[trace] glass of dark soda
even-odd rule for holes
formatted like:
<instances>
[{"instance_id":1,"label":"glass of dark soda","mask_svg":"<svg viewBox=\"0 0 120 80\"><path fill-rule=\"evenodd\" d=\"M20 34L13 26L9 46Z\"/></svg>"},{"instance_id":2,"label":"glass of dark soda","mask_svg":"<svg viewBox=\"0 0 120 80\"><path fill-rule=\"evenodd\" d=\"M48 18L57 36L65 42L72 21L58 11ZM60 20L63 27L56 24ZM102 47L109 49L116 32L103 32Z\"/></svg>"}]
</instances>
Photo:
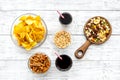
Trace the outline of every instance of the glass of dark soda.
<instances>
[{"instance_id":1,"label":"glass of dark soda","mask_svg":"<svg viewBox=\"0 0 120 80\"><path fill-rule=\"evenodd\" d=\"M62 57L62 61L61 59L57 57L57 58L55 62L55 64L58 70L63 71L68 71L72 66L72 60L68 55L62 54L64 55L59 55Z\"/></svg>"},{"instance_id":2,"label":"glass of dark soda","mask_svg":"<svg viewBox=\"0 0 120 80\"><path fill-rule=\"evenodd\" d=\"M70 13L65 12L61 14L65 17L63 19L60 15L59 19L60 23L64 25L67 25L71 23L72 21L72 17Z\"/></svg>"}]
</instances>

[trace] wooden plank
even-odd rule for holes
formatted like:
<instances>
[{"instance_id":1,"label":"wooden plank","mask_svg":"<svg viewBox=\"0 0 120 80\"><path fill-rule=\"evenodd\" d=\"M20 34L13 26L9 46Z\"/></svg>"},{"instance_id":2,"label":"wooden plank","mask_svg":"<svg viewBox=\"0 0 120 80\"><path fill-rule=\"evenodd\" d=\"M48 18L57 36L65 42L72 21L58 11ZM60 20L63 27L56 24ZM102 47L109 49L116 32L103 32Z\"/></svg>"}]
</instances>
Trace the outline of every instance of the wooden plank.
<instances>
[{"instance_id":1,"label":"wooden plank","mask_svg":"<svg viewBox=\"0 0 120 80\"><path fill-rule=\"evenodd\" d=\"M76 80L82 79L81 80L110 80L116 79L114 80L119 80L120 76L119 77L120 71L119 72L120 67L120 61L77 61L75 60L71 69L69 70L71 71L65 72L61 72L57 70L54 64L55 61L52 61L52 64L50 69L48 73L44 76L40 75L36 75L31 72L28 67L27 62L26 60L20 61L14 60L16 61L5 60L7 61L0 61L0 80L13 80L11 79L16 80L16 79L19 80L38 80L40 79L47 80L45 79L50 80L61 79L66 80L67 77L67 80L73 80L73 78L74 76Z\"/></svg>"},{"instance_id":2,"label":"wooden plank","mask_svg":"<svg viewBox=\"0 0 120 80\"><path fill-rule=\"evenodd\" d=\"M58 0L54 1L50 0L35 0L37 1L29 0L12 0L14 1L6 0L1 0L0 3L0 57L0 80L114 80L119 80L120 78L120 51L119 47L120 41L119 42L120 34L119 22L120 20L120 1L118 0L83 0L85 1L77 0L78 1L72 0ZM15 45L14 44L11 39L10 34L12 24L15 19L19 16L25 13L34 13L40 15L45 21L47 25L48 29L48 35L47 40L43 45L38 48L32 50L28 52L27 52L20 48ZM83 44L86 40L83 33L83 27L86 21L90 18L99 15L107 18L110 22L113 30L111 38L104 44L97 46L99 45L91 45L87 51L86 54L83 59L79 60L74 57L74 51ZM30 70L28 68L28 59L31 55L35 53L36 52L44 52L49 56L52 61L51 69L50 70L47 75L43 77L40 75L36 75L32 74ZM56 55L52 54L54 53L48 48L52 46L52 47L61 54L66 54L70 56L73 60L73 65L70 71L66 72L61 72L56 69L55 64ZM71 33L72 35L72 44L68 47L65 49L60 49L56 48L52 41L54 34L60 30L65 30ZM67 27L66 28L62 26L59 22L58 18L59 16L56 12L56 10L60 10L62 12L69 12L72 14L73 18L73 22ZM51 45L48 45L47 41L48 41Z\"/></svg>"},{"instance_id":3,"label":"wooden plank","mask_svg":"<svg viewBox=\"0 0 120 80\"><path fill-rule=\"evenodd\" d=\"M12 24L17 17L23 14L28 13L34 13L39 15L43 18L46 23L48 30L48 34L53 34L58 31L60 30L64 30L68 31L72 34L83 34L83 28L85 27L83 27L87 20L92 17L95 16L99 16L97 15L105 17L108 19L112 26L113 32L112 30L112 34L120 34L120 27L119 29L120 23L119 25L120 17L120 11L67 11L67 12L71 13L73 17L73 21L69 26L65 27L62 26L59 22L58 18L59 16L56 11L7 11L3 12L4 11L0 12L0 35L5 34L10 34L11 28L12 28ZM66 11L62 11L65 12L66 12Z\"/></svg>"},{"instance_id":4,"label":"wooden plank","mask_svg":"<svg viewBox=\"0 0 120 80\"><path fill-rule=\"evenodd\" d=\"M1 55L0 59L10 59L11 61L11 59L15 60L13 59L23 60L28 59L30 55L34 54L36 52L44 52L50 56L52 60L55 60L56 56L56 55L53 54L53 51L50 51L52 50L48 48L51 47L52 44L52 48L57 51L61 54L66 54L71 56L73 60L76 60L75 56L74 58L74 53L76 49L82 45L86 40L84 36L82 36L76 35L72 36L72 42L70 46L65 49L60 49L56 48L56 47L53 43L52 38L53 40L53 36L51 35L50 34L47 38L47 39L43 45L39 47L28 52L27 52L15 45L12 41L10 36L0 36L0 57ZM119 48L120 40L118 39L120 36L111 36L111 37L106 43L99 45L91 45L87 51L86 54L82 60L120 60L120 50ZM51 44L51 45L48 44L48 42Z\"/></svg>"},{"instance_id":5,"label":"wooden plank","mask_svg":"<svg viewBox=\"0 0 120 80\"><path fill-rule=\"evenodd\" d=\"M93 1L86 0L80 1L82 0L73 1L75 0L55 0L57 1L53 0L54 1L48 0L44 0L46 1L40 0L35 0L37 1L31 0L27 0L23 1L19 0L15 0L11 1L7 0L4 0L0 1L0 9L3 10L120 10L120 1L118 0L98 0L100 1L96 0L91 0Z\"/></svg>"}]
</instances>

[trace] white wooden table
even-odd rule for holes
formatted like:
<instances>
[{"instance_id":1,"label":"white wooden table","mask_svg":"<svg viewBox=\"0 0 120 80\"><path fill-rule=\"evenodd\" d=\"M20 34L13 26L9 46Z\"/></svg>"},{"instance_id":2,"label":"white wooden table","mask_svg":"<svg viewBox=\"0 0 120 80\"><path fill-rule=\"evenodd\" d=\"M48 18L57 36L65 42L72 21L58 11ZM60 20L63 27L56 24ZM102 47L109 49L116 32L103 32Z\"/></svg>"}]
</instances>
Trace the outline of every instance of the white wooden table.
<instances>
[{"instance_id":1,"label":"white wooden table","mask_svg":"<svg viewBox=\"0 0 120 80\"><path fill-rule=\"evenodd\" d=\"M68 0L0 0L0 80L120 80L120 0ZM34 13L40 15L45 21L47 25L48 30L48 34L47 39L54 48L56 50L60 53L66 54L70 56L73 60L73 65L70 71L66 72L61 72L57 70L54 64L56 57L50 49L48 48L49 46L46 41L42 46L29 52L25 52L20 49L12 42L10 34L12 24L15 19L22 14L26 14L24 13ZM102 16L108 19L112 26L113 31L111 36L109 40L105 43L101 45L91 45L87 51L86 54L83 59L79 60L74 57L74 51L83 44L86 40L86 39L83 33L83 27L86 21L90 18L97 15ZM29 57L36 52L40 52L40 51L44 52L49 55L52 60L52 66L49 73L44 77L37 76L33 75L29 69L28 68L27 62ZM59 49L54 46L52 41L53 35L58 31L63 29L65 29L65 30L70 32L72 36L72 43L68 48L64 49ZM58 19L59 15L57 14L56 10L60 10L62 12L68 12L72 14L73 20L72 24L68 26L70 27L65 28L60 24Z\"/></svg>"}]
</instances>

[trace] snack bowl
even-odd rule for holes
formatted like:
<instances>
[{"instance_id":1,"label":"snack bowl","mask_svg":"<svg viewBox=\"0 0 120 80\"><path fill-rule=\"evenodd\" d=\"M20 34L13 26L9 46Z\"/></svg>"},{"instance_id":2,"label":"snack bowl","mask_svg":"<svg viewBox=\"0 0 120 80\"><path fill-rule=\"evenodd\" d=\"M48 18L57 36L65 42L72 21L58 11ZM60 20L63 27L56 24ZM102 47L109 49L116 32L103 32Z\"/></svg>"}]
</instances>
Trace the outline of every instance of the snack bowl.
<instances>
[{"instance_id":1,"label":"snack bowl","mask_svg":"<svg viewBox=\"0 0 120 80\"><path fill-rule=\"evenodd\" d=\"M94 44L99 45L105 43L110 37L112 33L112 27L109 21L105 18L101 16L97 16L90 18L86 23L84 26L84 29L83 29L86 39L87 39L85 43L74 52L76 53L74 53L76 58L80 59L83 58L88 48L91 44Z\"/></svg>"},{"instance_id":2,"label":"snack bowl","mask_svg":"<svg viewBox=\"0 0 120 80\"><path fill-rule=\"evenodd\" d=\"M51 61L49 57L44 53L43 52L39 52L37 53L36 53L31 56L30 57L28 60L28 67L32 73L36 75L43 76L47 75L48 71L49 72L51 65Z\"/></svg>"},{"instance_id":3,"label":"snack bowl","mask_svg":"<svg viewBox=\"0 0 120 80\"><path fill-rule=\"evenodd\" d=\"M36 48L42 45L46 39L47 35L47 27L43 19L38 15L31 13L26 13L28 14L24 14L16 18L12 25L11 32L11 38L14 44L27 51L31 50L32 49ZM38 27L42 27L43 31L43 34L41 29L41 36L40 34L36 36L39 36L39 37L42 36L40 41L40 38L39 39L38 43L37 41L36 43L34 40L29 37L27 37L31 39L29 40L32 41L32 39L34 43L34 47L33 44L31 44L32 46L30 49L28 49L24 47L22 47L24 46L20 44L20 40L18 40L21 38L15 37L17 36L15 35L20 36L16 34L18 33L15 34L15 30L18 30L18 31L22 30L26 31L28 29L26 28L27 29L21 29L22 28L26 26L26 24L26 22L27 22L29 21L25 21L26 20L22 21L20 20L25 18L24 17L28 18L29 17L37 19L40 19L40 21L38 21L38 25L39 24L41 25L39 26ZM33 30L34 32L35 33L36 31L34 31L34 30L36 30L38 29L36 28L34 29L33 26L32 25L34 24L32 24L28 25L28 23L27 26L32 26L30 28L31 29L27 28L29 29L30 30L29 33L31 32L31 35L34 39L33 34L33 32L32 34ZM23 26L19 25L21 23L23 23L21 22L25 23L25 25L24 23L25 26ZM16 28L16 25L20 27L20 29L19 29ZM26 40L22 40L24 39L22 37L21 41L24 41ZM23 37L24 37L25 34L23 34ZM34 26L37 27L35 24ZM36 37L37 40L38 38L38 37ZM27 40L26 43L28 44L30 43L27 43ZM33 20L34 22L36 21L34 20ZM28 22L30 23L30 21ZM32 30L31 28L32 28L33 28ZM40 32L39 30L38 32ZM35 34L35 36L36 34L38 33Z\"/></svg>"},{"instance_id":4,"label":"snack bowl","mask_svg":"<svg viewBox=\"0 0 120 80\"><path fill-rule=\"evenodd\" d=\"M68 47L71 43L71 34L68 32L64 30L63 30L56 32L54 36L53 41L56 47L60 49L63 49Z\"/></svg>"}]
</instances>

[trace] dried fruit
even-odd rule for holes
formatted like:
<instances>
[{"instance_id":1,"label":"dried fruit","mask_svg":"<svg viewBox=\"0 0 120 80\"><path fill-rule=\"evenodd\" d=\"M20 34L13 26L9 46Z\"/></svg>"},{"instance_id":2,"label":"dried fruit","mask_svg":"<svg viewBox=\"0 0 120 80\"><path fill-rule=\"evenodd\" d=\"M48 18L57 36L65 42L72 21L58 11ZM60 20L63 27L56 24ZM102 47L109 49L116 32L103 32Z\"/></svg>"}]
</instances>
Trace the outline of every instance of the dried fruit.
<instances>
[{"instance_id":1,"label":"dried fruit","mask_svg":"<svg viewBox=\"0 0 120 80\"><path fill-rule=\"evenodd\" d=\"M90 20L86 25L85 29L85 33L89 41L90 40L92 42L96 43L100 43L105 41L106 40L108 35L110 32L110 26L107 20L101 17L95 17L91 19Z\"/></svg>"}]
</instances>

